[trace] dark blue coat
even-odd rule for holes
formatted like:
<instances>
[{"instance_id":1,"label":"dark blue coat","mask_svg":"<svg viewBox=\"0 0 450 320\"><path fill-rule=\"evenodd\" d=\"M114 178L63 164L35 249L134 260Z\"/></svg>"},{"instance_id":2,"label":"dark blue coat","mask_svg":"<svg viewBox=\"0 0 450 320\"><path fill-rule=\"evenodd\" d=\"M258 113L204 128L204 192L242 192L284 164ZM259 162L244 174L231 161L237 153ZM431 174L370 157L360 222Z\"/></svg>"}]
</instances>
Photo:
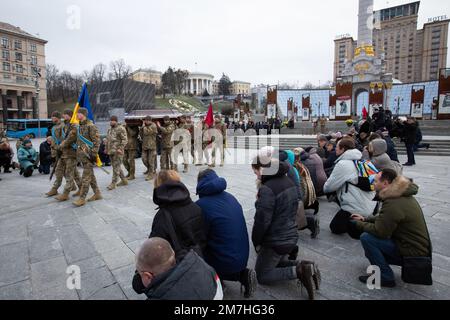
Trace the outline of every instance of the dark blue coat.
<instances>
[{"instance_id":1,"label":"dark blue coat","mask_svg":"<svg viewBox=\"0 0 450 320\"><path fill-rule=\"evenodd\" d=\"M200 198L197 203L203 212L207 238L207 245L204 254L205 261L210 265L221 275L231 275L243 271L247 266L249 255L249 239L245 219L243 213L243 209L235 197L225 191L227 187L225 179L217 177L217 174L212 172L199 181L197 188L197 193Z\"/></svg>"}]
</instances>

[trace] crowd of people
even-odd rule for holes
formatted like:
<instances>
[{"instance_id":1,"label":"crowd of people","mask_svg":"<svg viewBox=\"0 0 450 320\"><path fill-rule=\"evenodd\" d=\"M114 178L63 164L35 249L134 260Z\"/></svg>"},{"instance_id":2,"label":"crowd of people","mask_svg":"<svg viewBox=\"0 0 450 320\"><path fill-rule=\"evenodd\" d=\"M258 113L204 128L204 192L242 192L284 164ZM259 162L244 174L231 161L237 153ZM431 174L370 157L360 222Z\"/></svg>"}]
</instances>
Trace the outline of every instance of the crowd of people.
<instances>
[{"instance_id":1,"label":"crowd of people","mask_svg":"<svg viewBox=\"0 0 450 320\"><path fill-rule=\"evenodd\" d=\"M414 119L398 119L390 125L386 116L382 122L378 113L374 118L362 121L345 133L340 132L318 135L316 146L300 146L292 150L277 150L271 147L262 148L250 165L256 179L255 213L250 238L241 204L227 189L227 181L213 170L216 159L216 151L221 152L220 165L224 164L223 148L226 144L226 126L218 116L212 126L202 121L197 125L202 136L212 127L223 133L223 141L200 139L201 148L182 148L184 172L188 171L190 151L195 165L210 165L198 174L196 192L200 199L194 202L178 171L178 164L171 155L175 145L188 141L189 135L177 140L171 138L176 129L184 129L186 133L195 132L191 119L184 117L174 124L167 116L162 124L147 117L140 129L120 124L113 115L104 145L104 151L109 157L113 170L112 180L107 190L125 186L136 177L135 159L138 139L142 139L142 160L146 168L146 180L154 182L153 200L159 209L154 218L149 238L142 246L136 255L136 271L132 281L134 290L150 299L222 299L225 280L240 283L244 290L244 297L251 298L254 294L258 284L270 286L282 281L298 281L306 290L310 300L315 299L316 291L320 289L322 276L316 262L300 256L299 232L308 229L315 240L320 232L320 200L335 203L338 209L329 226L334 235L347 235L360 242L369 262L381 269L381 287L395 287L395 277L390 265L399 265L414 275L427 273L430 268L422 261L432 255L431 242L420 205L414 198L420 188L411 180L405 177L392 138L396 134L402 136L408 149L408 161L405 166L414 165L413 149L418 126ZM93 168L98 161L101 142L97 127L87 119L88 111L82 107L77 114L79 125L71 124L72 110L66 110L62 115L55 111L52 115L53 127L50 135L42 144L38 154L27 137L18 143L18 158L21 174L28 178L37 169L46 175L49 171L49 165L53 162L56 181L46 195L60 201L67 201L72 191L78 199L73 205L82 207L88 201L102 200L102 194L96 180ZM8 171L12 160L12 148L4 141L0 146L1 165ZM160 172L156 167L157 135L161 135L161 149ZM255 267L249 266L250 249L256 252ZM212 145L212 163L205 153L205 147ZM366 285L371 276L361 275L358 279ZM66 182L62 195L57 194L64 178ZM404 262L415 258L420 259L422 264ZM90 187L95 194L86 201ZM84 170L80 176L77 167L79 162ZM196 138L191 135L192 145L199 144ZM221 142L222 150L217 150L216 142Z\"/></svg>"}]
</instances>

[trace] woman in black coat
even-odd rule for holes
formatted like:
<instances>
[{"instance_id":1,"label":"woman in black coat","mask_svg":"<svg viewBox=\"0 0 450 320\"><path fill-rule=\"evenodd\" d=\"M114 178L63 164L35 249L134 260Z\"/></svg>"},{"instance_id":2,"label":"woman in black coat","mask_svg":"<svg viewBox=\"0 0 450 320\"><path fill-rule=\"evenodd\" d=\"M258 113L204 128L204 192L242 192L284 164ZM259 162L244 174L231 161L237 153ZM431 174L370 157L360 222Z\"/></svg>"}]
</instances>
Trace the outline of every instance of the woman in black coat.
<instances>
[{"instance_id":1,"label":"woman in black coat","mask_svg":"<svg viewBox=\"0 0 450 320\"><path fill-rule=\"evenodd\" d=\"M150 238L159 237L167 240L171 245L175 252L177 260L181 260L190 250L194 250L198 255L203 256L202 252L207 243L204 225L203 215L200 207L191 200L189 191L184 184L180 182L180 178L177 172L173 171L161 171L157 176L155 180L155 186L153 198L154 203L160 207L154 218Z\"/></svg>"}]
</instances>

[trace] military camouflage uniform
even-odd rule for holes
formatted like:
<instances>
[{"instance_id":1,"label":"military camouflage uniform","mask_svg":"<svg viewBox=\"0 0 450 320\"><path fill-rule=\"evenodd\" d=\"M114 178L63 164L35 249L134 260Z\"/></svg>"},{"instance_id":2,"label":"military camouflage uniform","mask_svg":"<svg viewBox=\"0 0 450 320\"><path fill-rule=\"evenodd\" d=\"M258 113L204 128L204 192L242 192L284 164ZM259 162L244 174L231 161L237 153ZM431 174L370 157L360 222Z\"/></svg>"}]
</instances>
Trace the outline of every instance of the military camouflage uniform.
<instances>
[{"instance_id":1,"label":"military camouflage uniform","mask_svg":"<svg viewBox=\"0 0 450 320\"><path fill-rule=\"evenodd\" d=\"M159 129L161 133L162 138L161 145L161 170L171 170L176 169L174 164L172 160L172 154L174 143L173 145L172 136L173 132L176 130L176 126L171 123L167 125L162 125Z\"/></svg>"},{"instance_id":2,"label":"military camouflage uniform","mask_svg":"<svg viewBox=\"0 0 450 320\"><path fill-rule=\"evenodd\" d=\"M186 172L189 164L189 154L191 150L191 146L189 145L191 142L192 137L193 125L185 122L178 125L178 129L182 130L187 130L188 132L184 131L182 132L182 136L179 138L179 142L175 142L174 145L179 147L174 149L176 149L179 153L181 151L183 158L183 162L185 170ZM175 166L176 168L178 164L178 154L174 154Z\"/></svg>"},{"instance_id":3,"label":"military camouflage uniform","mask_svg":"<svg viewBox=\"0 0 450 320\"><path fill-rule=\"evenodd\" d=\"M94 166L95 164L94 159L98 156L98 152L100 144L100 137L98 129L90 120L85 120L80 122L79 129L79 134L89 141L93 144L92 148L85 144L78 135L77 143L78 147L77 152L77 156L78 160L82 163L83 167L82 182L82 186L80 195L80 199L85 199L89 191L89 185L95 193L99 191L99 190L96 178L94 174Z\"/></svg>"},{"instance_id":4,"label":"military camouflage uniform","mask_svg":"<svg viewBox=\"0 0 450 320\"><path fill-rule=\"evenodd\" d=\"M213 143L212 158L212 162L213 166L215 165L216 161L216 152L220 152L221 156L221 166L224 166L225 156L226 141L227 135L227 130L225 124L224 124L220 121L216 121L213 127L213 129L214 129L221 133L222 137L222 145L221 147L220 143L215 141L215 137L212 137Z\"/></svg>"},{"instance_id":5,"label":"military camouflage uniform","mask_svg":"<svg viewBox=\"0 0 450 320\"><path fill-rule=\"evenodd\" d=\"M77 169L77 154L76 150L77 134L77 130L76 126L70 123L70 121L65 121L63 125L61 133L63 139L58 149L60 150L61 154L55 173L61 170L66 182L64 190L64 194L69 194L70 192L75 190L75 183L81 190L81 179L79 173ZM55 182L55 188L58 181L58 174L57 176L57 182Z\"/></svg>"},{"instance_id":6,"label":"military camouflage uniform","mask_svg":"<svg viewBox=\"0 0 450 320\"><path fill-rule=\"evenodd\" d=\"M72 145L75 145L77 140L77 131L76 127L70 124L70 121L65 121L57 125L52 130L53 143L52 144L52 158L58 158L55 173L56 180L52 187L57 190L61 187L63 178L66 177L66 184L63 191L66 192L66 187L71 189L67 192L75 191L75 183L81 189L81 179L77 169L77 154ZM70 168L74 172L69 173ZM70 140L69 143L65 142L66 140ZM59 152L59 158L57 157Z\"/></svg>"},{"instance_id":7,"label":"military camouflage uniform","mask_svg":"<svg viewBox=\"0 0 450 320\"><path fill-rule=\"evenodd\" d=\"M128 177L134 177L135 175L135 161L137 149L138 147L137 142L137 138L139 131L135 128L131 127L127 125L126 128L128 142L125 148L124 161L124 165L126 169L128 172Z\"/></svg>"},{"instance_id":8,"label":"military camouflage uniform","mask_svg":"<svg viewBox=\"0 0 450 320\"><path fill-rule=\"evenodd\" d=\"M209 126L207 124L203 123L202 128L202 152L203 150L202 159L204 155L206 162L204 163L210 165L210 155L209 150L212 146L212 138L209 130L210 130Z\"/></svg>"},{"instance_id":9,"label":"military camouflage uniform","mask_svg":"<svg viewBox=\"0 0 450 320\"><path fill-rule=\"evenodd\" d=\"M148 176L151 176L156 173L156 169L155 165L157 154L157 149L156 138L158 131L157 127L155 123L151 122L150 125L142 127L140 131L140 135L142 140L142 160L147 169Z\"/></svg>"},{"instance_id":10,"label":"military camouflage uniform","mask_svg":"<svg viewBox=\"0 0 450 320\"><path fill-rule=\"evenodd\" d=\"M111 160L111 162L113 169L113 174L112 183L115 184L117 183L119 179L124 180L125 176L121 167L122 165L125 152L124 151L128 141L127 136L127 132L124 126L117 124L116 126L112 127L108 130L107 137L107 146L106 148ZM122 154L119 154L118 151L122 151Z\"/></svg>"}]
</instances>

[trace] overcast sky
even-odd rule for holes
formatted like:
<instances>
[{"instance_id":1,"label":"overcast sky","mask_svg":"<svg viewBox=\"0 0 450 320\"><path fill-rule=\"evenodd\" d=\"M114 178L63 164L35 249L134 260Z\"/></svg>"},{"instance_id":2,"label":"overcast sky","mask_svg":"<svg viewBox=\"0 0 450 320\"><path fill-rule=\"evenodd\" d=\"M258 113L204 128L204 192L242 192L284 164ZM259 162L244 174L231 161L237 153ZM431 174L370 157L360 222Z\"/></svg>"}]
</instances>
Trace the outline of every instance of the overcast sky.
<instances>
[{"instance_id":1,"label":"overcast sky","mask_svg":"<svg viewBox=\"0 0 450 320\"><path fill-rule=\"evenodd\" d=\"M317 85L333 78L333 41L338 34L349 34L357 38L358 0L317 0L313 1L289 0L135 0L1 0L0 20L20 27L49 41L46 50L48 63L56 64L60 70L66 70L76 73L91 69L94 64L122 58L135 69L142 67L152 67L164 72L169 66L195 71L198 62L197 70L213 74L218 79L224 71L233 80L249 81L253 84L263 83L267 84L288 83L301 85L309 81ZM419 27L431 17L446 15L450 17L450 2L442 0L422 0L419 15ZM76 20L67 11L74 4L81 10L80 29L67 27ZM375 9L411 2L400 0L375 0Z\"/></svg>"}]
</instances>

